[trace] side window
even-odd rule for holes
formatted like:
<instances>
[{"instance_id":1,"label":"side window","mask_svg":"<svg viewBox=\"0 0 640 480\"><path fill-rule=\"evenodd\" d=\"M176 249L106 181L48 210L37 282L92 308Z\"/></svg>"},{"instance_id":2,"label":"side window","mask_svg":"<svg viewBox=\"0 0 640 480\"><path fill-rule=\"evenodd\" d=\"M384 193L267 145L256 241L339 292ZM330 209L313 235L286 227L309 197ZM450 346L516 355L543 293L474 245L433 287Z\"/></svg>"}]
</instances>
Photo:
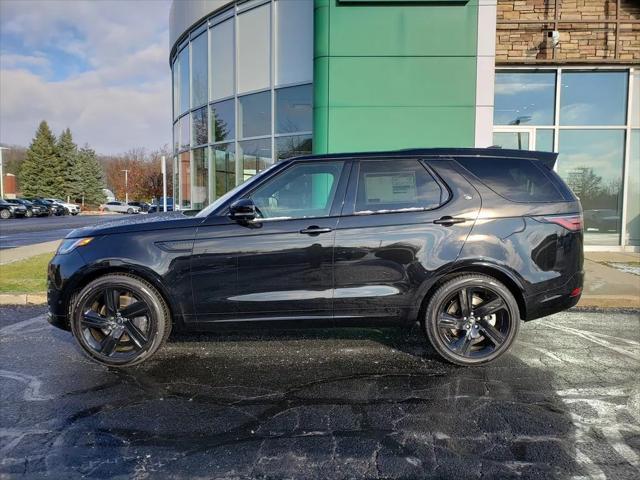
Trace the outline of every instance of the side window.
<instances>
[{"instance_id":1,"label":"side window","mask_svg":"<svg viewBox=\"0 0 640 480\"><path fill-rule=\"evenodd\" d=\"M457 158L458 162L466 169L477 177L492 190L508 200L515 202L555 202L564 201L564 198L543 170L546 167L539 167L530 160L513 158Z\"/></svg>"},{"instance_id":2,"label":"side window","mask_svg":"<svg viewBox=\"0 0 640 480\"><path fill-rule=\"evenodd\" d=\"M421 163L417 160L396 159L398 160L365 160L360 162L357 183L356 199L354 213L358 214L409 209L430 209L438 207L442 202L442 191L441 187Z\"/></svg>"},{"instance_id":3,"label":"side window","mask_svg":"<svg viewBox=\"0 0 640 480\"><path fill-rule=\"evenodd\" d=\"M292 166L257 188L250 196L258 208L261 218L292 218L323 217L329 215L334 198L340 176L344 166L344 162L321 161L314 163L300 163Z\"/></svg>"}]
</instances>

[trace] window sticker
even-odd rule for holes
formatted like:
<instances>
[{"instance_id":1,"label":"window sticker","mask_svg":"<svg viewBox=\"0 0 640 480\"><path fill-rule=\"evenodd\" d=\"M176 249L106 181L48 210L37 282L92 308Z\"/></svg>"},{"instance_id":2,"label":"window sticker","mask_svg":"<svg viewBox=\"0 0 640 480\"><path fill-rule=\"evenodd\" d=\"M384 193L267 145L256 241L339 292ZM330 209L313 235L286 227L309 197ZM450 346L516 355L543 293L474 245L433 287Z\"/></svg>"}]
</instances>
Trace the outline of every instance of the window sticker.
<instances>
[{"instance_id":1,"label":"window sticker","mask_svg":"<svg viewBox=\"0 0 640 480\"><path fill-rule=\"evenodd\" d=\"M365 196L367 204L389 204L415 202L417 199L417 188L415 172L377 172L375 173L365 173Z\"/></svg>"}]
</instances>

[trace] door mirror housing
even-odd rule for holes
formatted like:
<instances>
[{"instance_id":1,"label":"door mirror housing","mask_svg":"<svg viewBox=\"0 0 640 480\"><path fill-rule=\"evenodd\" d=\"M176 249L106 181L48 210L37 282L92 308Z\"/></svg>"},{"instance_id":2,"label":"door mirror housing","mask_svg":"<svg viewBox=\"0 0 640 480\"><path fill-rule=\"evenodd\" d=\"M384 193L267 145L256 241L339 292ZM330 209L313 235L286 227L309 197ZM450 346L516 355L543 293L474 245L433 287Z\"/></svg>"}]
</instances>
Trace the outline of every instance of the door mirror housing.
<instances>
[{"instance_id":1,"label":"door mirror housing","mask_svg":"<svg viewBox=\"0 0 640 480\"><path fill-rule=\"evenodd\" d=\"M256 218L256 207L252 199L248 198L243 198L236 201L230 205L229 210L229 216L232 220L239 221L250 221Z\"/></svg>"}]
</instances>

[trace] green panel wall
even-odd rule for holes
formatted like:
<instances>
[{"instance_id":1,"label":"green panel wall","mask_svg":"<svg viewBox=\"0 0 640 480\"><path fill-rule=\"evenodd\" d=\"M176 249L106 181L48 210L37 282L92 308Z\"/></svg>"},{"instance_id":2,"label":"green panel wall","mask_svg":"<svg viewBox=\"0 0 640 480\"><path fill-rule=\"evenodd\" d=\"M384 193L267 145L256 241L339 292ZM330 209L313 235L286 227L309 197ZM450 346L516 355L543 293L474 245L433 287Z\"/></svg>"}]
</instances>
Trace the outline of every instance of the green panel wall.
<instances>
[{"instance_id":1,"label":"green panel wall","mask_svg":"<svg viewBox=\"0 0 640 480\"><path fill-rule=\"evenodd\" d=\"M407 2L398 3L390 2L341 3L336 0L315 0L314 89L314 151L318 153L442 146L474 146L477 17L478 9L477 0L459 3Z\"/></svg>"}]
</instances>

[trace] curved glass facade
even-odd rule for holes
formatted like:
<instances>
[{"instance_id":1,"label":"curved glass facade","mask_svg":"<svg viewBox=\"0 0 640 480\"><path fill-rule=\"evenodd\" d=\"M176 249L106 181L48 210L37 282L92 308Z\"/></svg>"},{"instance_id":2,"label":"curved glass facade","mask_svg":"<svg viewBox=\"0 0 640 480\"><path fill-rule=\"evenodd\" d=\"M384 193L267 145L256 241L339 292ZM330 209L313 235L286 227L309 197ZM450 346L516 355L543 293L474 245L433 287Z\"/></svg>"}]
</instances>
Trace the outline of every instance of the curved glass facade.
<instances>
[{"instance_id":1,"label":"curved glass facade","mask_svg":"<svg viewBox=\"0 0 640 480\"><path fill-rule=\"evenodd\" d=\"M312 152L313 87L313 0L254 0L234 3L203 21L182 36L171 58L173 103L174 203L182 209L200 209L236 185L278 160Z\"/></svg>"}]
</instances>

